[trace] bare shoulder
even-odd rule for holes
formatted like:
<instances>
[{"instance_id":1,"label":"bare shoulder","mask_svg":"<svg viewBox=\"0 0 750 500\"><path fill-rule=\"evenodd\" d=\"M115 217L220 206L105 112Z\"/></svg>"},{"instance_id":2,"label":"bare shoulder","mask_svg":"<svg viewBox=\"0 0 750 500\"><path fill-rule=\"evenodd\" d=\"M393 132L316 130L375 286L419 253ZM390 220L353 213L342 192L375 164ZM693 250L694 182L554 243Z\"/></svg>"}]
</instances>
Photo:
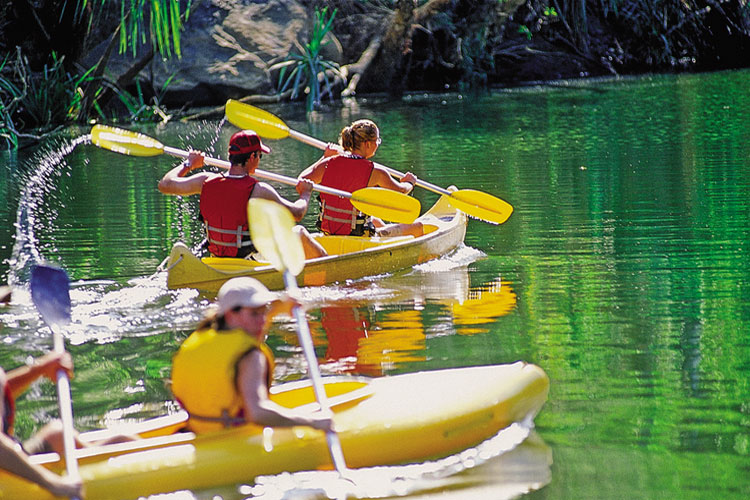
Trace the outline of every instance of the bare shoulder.
<instances>
[{"instance_id":1,"label":"bare shoulder","mask_svg":"<svg viewBox=\"0 0 750 500\"><path fill-rule=\"evenodd\" d=\"M273 200L275 201L279 199L280 196L273 186L265 182L259 181L254 188L252 193L252 197L256 198L255 197Z\"/></svg>"},{"instance_id":2,"label":"bare shoulder","mask_svg":"<svg viewBox=\"0 0 750 500\"><path fill-rule=\"evenodd\" d=\"M390 187L394 184L394 180L386 170L379 166L375 165L372 172L371 177L371 184L373 184L384 187Z\"/></svg>"},{"instance_id":3,"label":"bare shoulder","mask_svg":"<svg viewBox=\"0 0 750 500\"><path fill-rule=\"evenodd\" d=\"M238 364L239 373L244 377L250 377L255 378L259 377L265 381L265 377L267 361L260 349L253 349L242 357Z\"/></svg>"},{"instance_id":4,"label":"bare shoulder","mask_svg":"<svg viewBox=\"0 0 750 500\"><path fill-rule=\"evenodd\" d=\"M222 174L217 172L198 172L200 173L193 174L191 177L202 179L204 183L205 182L219 177L222 177Z\"/></svg>"}]
</instances>

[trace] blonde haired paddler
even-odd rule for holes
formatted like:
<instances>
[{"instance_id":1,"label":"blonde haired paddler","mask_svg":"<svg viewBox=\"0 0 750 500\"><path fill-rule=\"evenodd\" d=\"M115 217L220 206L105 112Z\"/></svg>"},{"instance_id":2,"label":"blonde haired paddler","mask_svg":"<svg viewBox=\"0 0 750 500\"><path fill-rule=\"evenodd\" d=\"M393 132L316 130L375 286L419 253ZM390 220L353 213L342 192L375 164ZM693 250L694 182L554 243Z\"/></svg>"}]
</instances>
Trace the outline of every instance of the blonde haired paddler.
<instances>
[{"instance_id":1,"label":"blonde haired paddler","mask_svg":"<svg viewBox=\"0 0 750 500\"><path fill-rule=\"evenodd\" d=\"M321 158L303 171L297 178L304 180L309 180L317 184L351 192L367 187L380 187L406 194L412 191L418 177L408 171L398 182L385 170L371 161L381 143L378 126L370 120L361 119L342 129L339 138L339 146L329 144ZM325 234L361 236L400 236L405 235L420 236L425 232L421 222L394 224L387 224L375 217L367 217L356 209L347 199L333 195L320 193L321 205L319 227Z\"/></svg>"},{"instance_id":2,"label":"blonde haired paddler","mask_svg":"<svg viewBox=\"0 0 750 500\"><path fill-rule=\"evenodd\" d=\"M316 412L308 413L285 408L271 401L267 394L272 383L274 362L272 352L264 342L273 315L288 314L297 302L288 298L282 299L252 277L238 277L227 281L218 292L216 306L182 344L173 359L172 378L172 392L189 414L188 429L198 433L209 432L246 423L253 423L265 426L283 426L306 425L325 431L332 430L332 420Z\"/></svg>"}]
</instances>

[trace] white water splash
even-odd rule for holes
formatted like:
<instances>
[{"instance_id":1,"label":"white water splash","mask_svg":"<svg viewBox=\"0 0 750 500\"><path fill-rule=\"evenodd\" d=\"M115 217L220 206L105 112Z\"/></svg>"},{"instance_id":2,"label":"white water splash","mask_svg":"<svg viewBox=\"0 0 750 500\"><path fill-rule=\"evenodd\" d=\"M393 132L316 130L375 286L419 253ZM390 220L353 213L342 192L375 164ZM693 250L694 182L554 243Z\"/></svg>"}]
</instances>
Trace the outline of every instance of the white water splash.
<instances>
[{"instance_id":1,"label":"white water splash","mask_svg":"<svg viewBox=\"0 0 750 500\"><path fill-rule=\"evenodd\" d=\"M14 225L16 229L15 240L9 264L8 284L15 287L28 281L31 265L42 262L43 258L38 247L37 231L41 230L38 214L42 211L46 199L55 192L53 178L67 173L68 166L65 159L78 145L90 143L90 135L83 135L69 142L65 142L59 147L48 150L35 156L31 161L34 165L25 182L24 187L20 195L16 221ZM44 213L47 218L54 220L55 213Z\"/></svg>"},{"instance_id":2,"label":"white water splash","mask_svg":"<svg viewBox=\"0 0 750 500\"><path fill-rule=\"evenodd\" d=\"M413 267L414 272L429 273L439 273L452 270L458 268L467 266L476 261L486 257L486 254L480 250L461 244L457 249L446 256L417 265Z\"/></svg>"}]
</instances>

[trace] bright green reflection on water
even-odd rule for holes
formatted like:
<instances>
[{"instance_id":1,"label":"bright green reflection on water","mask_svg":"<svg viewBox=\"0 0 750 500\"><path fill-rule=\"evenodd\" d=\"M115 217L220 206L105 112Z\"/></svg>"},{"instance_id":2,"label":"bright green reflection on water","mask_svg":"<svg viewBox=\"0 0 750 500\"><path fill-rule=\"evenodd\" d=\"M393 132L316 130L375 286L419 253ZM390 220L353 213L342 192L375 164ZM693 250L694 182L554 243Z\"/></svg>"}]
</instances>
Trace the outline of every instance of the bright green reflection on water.
<instances>
[{"instance_id":1,"label":"bright green reflection on water","mask_svg":"<svg viewBox=\"0 0 750 500\"><path fill-rule=\"evenodd\" d=\"M551 378L550 399L536 420L538 433L552 452L551 473L532 498L745 498L750 496L750 282L750 145L748 71L704 75L593 82L503 92L488 96L414 96L397 104L361 99L343 108L317 114L309 124L295 108L271 107L294 129L332 141L343 125L356 118L369 117L380 123L383 141L376 160L403 171L410 170L438 185L480 189L508 200L516 210L502 227L471 220L462 255L407 273L304 292L323 371L378 375L427 369L525 360L542 366ZM154 186L174 161L168 157L128 158L81 144L60 155L82 131L73 131L37 151L8 158L0 167L0 190L10 202L0 209L0 253L7 278L23 282L35 253L65 265L74 279L75 354L79 371L73 382L78 426L95 427L109 410L129 407L133 419L164 411L170 395L164 384L172 352L205 310L207 298L192 291L167 291L156 268L177 238L192 244L202 239L195 200L162 197ZM47 346L45 336L28 334L40 325L21 290L17 303L0 310L1 364L9 367ZM222 157L232 126L211 122L142 129L167 145L199 148ZM263 158L263 168L294 176L320 153L289 139L270 143L274 153ZM278 324L269 340L279 359L280 378L301 378L304 371L291 324ZM54 392L47 387L34 399L20 402L22 432L29 432L54 410ZM497 472L457 479L479 498L484 486L500 486ZM435 200L432 193L417 192L425 208ZM34 177L47 164L50 171ZM279 188L291 198L292 188Z\"/></svg>"}]
</instances>

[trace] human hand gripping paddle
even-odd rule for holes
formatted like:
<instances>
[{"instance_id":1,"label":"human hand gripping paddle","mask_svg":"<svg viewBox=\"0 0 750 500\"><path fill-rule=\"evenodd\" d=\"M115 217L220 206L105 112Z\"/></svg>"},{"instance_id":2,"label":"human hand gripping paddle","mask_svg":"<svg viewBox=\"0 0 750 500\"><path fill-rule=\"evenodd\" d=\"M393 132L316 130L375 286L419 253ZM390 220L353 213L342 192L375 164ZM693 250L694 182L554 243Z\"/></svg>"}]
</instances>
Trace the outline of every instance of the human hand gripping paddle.
<instances>
[{"instance_id":1,"label":"human hand gripping paddle","mask_svg":"<svg viewBox=\"0 0 750 500\"><path fill-rule=\"evenodd\" d=\"M248 203L248 217L252 241L259 251L278 271L282 272L287 291L293 294L298 290L295 277L302 272L305 262L304 252L299 236L292 231L295 223L291 214L287 209L275 202L263 199L251 199ZM305 355L314 391L322 412L327 415L331 415L307 321L301 307L297 306L293 311L296 322L299 341ZM329 451L335 468L341 477L347 479L348 471L338 435L334 430L326 433Z\"/></svg>"},{"instance_id":2,"label":"human hand gripping paddle","mask_svg":"<svg viewBox=\"0 0 750 500\"><path fill-rule=\"evenodd\" d=\"M313 189L323 193L331 194L350 199L352 205L363 213L398 223L411 223L419 216L421 205L418 200L405 194L382 188L370 187L358 190L352 193L315 184ZM176 157L187 158L190 152L164 145L155 139L140 133L103 125L95 125L91 131L92 143L99 147L122 154L142 157L157 156L165 153ZM256 169L253 176L296 186L298 179L274 173ZM207 157L204 163L224 169L229 169L231 165L228 161Z\"/></svg>"},{"instance_id":3,"label":"human hand gripping paddle","mask_svg":"<svg viewBox=\"0 0 750 500\"><path fill-rule=\"evenodd\" d=\"M269 112L245 103L231 99L226 102L225 112L228 119L231 123L240 128L253 130L263 137L271 139L279 139L290 137L322 150L326 149L327 143L291 129L279 118ZM484 192L471 189L460 189L453 192L425 181L418 179L416 185L436 193L447 196L449 202L456 208L470 216L495 224L502 224L509 218L513 211L513 207L503 200ZM404 174L392 168L376 163L390 174L399 178Z\"/></svg>"},{"instance_id":4,"label":"human hand gripping paddle","mask_svg":"<svg viewBox=\"0 0 750 500\"><path fill-rule=\"evenodd\" d=\"M68 277L64 270L55 267L38 265L32 270L31 285L32 300L43 319L53 333L53 350L58 353L63 353L65 349L64 342L60 327L70 322L70 312L71 306L69 294L69 282ZM63 370L58 370L57 375L57 386L59 410L63 429L63 442L65 459L68 476L72 478L79 478L78 465L74 452L75 448L71 394L68 376Z\"/></svg>"}]
</instances>

